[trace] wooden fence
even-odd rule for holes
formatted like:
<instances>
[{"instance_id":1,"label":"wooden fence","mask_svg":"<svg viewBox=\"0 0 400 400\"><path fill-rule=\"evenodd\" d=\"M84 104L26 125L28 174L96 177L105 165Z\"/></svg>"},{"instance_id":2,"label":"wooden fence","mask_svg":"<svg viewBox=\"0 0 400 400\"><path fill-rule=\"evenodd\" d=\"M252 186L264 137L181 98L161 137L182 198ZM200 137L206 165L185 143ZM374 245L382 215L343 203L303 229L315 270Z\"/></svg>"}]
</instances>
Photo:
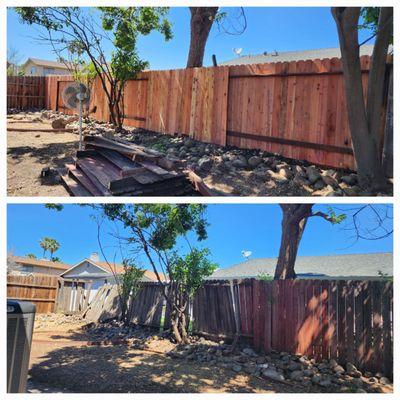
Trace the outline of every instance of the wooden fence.
<instances>
[{"instance_id":1,"label":"wooden fence","mask_svg":"<svg viewBox=\"0 0 400 400\"><path fill-rule=\"evenodd\" d=\"M306 280L262 281L252 279L234 283L222 282L207 283L196 295L193 309L194 329L203 333L232 336L236 333L251 340L256 349L268 352L272 350L303 354L318 360L333 358L341 363L352 362L362 370L381 372L391 376L393 371L393 286L391 282L379 281L346 281ZM239 331L234 329L235 318L239 320ZM235 303L239 305L234 313Z\"/></svg>"},{"instance_id":2,"label":"wooden fence","mask_svg":"<svg viewBox=\"0 0 400 400\"><path fill-rule=\"evenodd\" d=\"M87 309L89 302L92 284L92 282L83 280L74 279L70 280L59 278L58 285L58 292L56 301L56 305L55 312L61 312L67 314L76 314L83 313Z\"/></svg>"},{"instance_id":3,"label":"wooden fence","mask_svg":"<svg viewBox=\"0 0 400 400\"><path fill-rule=\"evenodd\" d=\"M337 58L300 61L157 71L144 71L136 79L127 81L124 91L123 107L126 125L169 134L184 134L200 141L223 145L232 145L242 148L259 149L296 159L304 160L321 165L356 169L348 123L341 60ZM44 106L49 109L71 113L63 104L61 97L62 88L73 78L68 76L49 76L45 78L45 97ZM96 120L109 121L107 101L100 79L96 79L92 89L91 109L96 105L96 112L92 115ZM370 64L370 56L361 56L363 88L366 93ZM385 108L382 112L382 146L385 121Z\"/></svg>"},{"instance_id":4,"label":"wooden fence","mask_svg":"<svg viewBox=\"0 0 400 400\"><path fill-rule=\"evenodd\" d=\"M290 280L280 281L259 281L252 278L240 281L209 281L196 293L191 307L192 331L198 334L206 335L216 338L233 338L237 335L249 340L257 350L268 352L272 350L289 352L306 355L317 360L328 359L335 359L342 364L350 361L363 371L381 372L389 376L393 374L393 286L391 282L383 281ZM164 301L159 283L146 283L135 303L133 322L154 327L167 326L162 322L164 312L166 322L168 310L163 312ZM108 299L114 314L103 306L100 314L109 318L115 316L118 309L113 300ZM95 300L92 307L97 307Z\"/></svg>"},{"instance_id":5,"label":"wooden fence","mask_svg":"<svg viewBox=\"0 0 400 400\"><path fill-rule=\"evenodd\" d=\"M54 311L57 296L58 282L58 276L40 275L29 276L11 275L7 275L7 298L16 300L29 301L35 304L37 313L49 313Z\"/></svg>"},{"instance_id":6,"label":"wooden fence","mask_svg":"<svg viewBox=\"0 0 400 400\"><path fill-rule=\"evenodd\" d=\"M7 78L7 109L15 108L24 110L29 109L43 109L45 106L45 77L27 76L12 76Z\"/></svg>"}]
</instances>

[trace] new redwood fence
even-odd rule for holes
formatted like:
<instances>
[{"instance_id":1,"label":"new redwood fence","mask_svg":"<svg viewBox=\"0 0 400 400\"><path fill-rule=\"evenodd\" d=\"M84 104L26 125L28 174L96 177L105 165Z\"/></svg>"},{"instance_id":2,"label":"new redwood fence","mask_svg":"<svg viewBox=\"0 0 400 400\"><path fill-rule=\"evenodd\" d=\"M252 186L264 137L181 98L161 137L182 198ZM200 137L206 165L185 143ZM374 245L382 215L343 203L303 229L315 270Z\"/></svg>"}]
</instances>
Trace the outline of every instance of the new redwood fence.
<instances>
[{"instance_id":1,"label":"new redwood fence","mask_svg":"<svg viewBox=\"0 0 400 400\"><path fill-rule=\"evenodd\" d=\"M341 61L337 58L300 61L157 71L147 71L138 75L137 79L129 80L125 85L123 107L126 125L133 126L167 134L184 134L198 140L217 144L259 149L280 154L289 158L302 159L321 165L356 169L348 123ZM73 78L66 76L47 76L45 80L45 107L54 110L66 111L61 98L61 90ZM97 106L93 117L104 122L109 120L108 103L98 77L92 89L91 108ZM366 93L371 58L364 55L361 60L363 86ZM382 109L381 146L383 144L386 109ZM388 71L392 68L388 63Z\"/></svg>"}]
</instances>

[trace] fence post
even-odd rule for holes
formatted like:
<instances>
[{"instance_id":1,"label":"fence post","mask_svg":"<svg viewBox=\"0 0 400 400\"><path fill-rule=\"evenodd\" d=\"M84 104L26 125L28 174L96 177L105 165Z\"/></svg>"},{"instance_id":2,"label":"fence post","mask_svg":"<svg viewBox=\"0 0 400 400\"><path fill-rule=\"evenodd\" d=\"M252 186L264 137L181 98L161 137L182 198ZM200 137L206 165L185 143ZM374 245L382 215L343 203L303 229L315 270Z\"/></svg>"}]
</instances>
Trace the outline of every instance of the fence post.
<instances>
[{"instance_id":1,"label":"fence post","mask_svg":"<svg viewBox=\"0 0 400 400\"><path fill-rule=\"evenodd\" d=\"M236 292L235 288L238 282L235 279L235 287L234 286L234 282L231 278L231 280L229 280L230 288L232 299L232 305L234 313L235 327L235 340L239 339L241 335L240 326L240 313L238 301Z\"/></svg>"}]
</instances>

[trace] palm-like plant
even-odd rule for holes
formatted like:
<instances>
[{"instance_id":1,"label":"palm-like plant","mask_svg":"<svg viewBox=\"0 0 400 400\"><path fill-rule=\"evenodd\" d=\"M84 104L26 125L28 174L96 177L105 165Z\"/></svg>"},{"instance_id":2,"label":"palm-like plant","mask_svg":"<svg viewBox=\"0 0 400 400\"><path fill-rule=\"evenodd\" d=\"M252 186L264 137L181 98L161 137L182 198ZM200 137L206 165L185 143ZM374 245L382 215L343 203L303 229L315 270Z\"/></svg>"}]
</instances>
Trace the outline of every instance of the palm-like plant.
<instances>
[{"instance_id":1,"label":"palm-like plant","mask_svg":"<svg viewBox=\"0 0 400 400\"><path fill-rule=\"evenodd\" d=\"M46 253L49 249L49 240L51 240L50 238L46 237L43 237L39 243L40 246L43 250L43 258L45 258Z\"/></svg>"},{"instance_id":2,"label":"palm-like plant","mask_svg":"<svg viewBox=\"0 0 400 400\"><path fill-rule=\"evenodd\" d=\"M60 245L60 243L54 239L49 237L45 237L43 238L42 238L39 244L40 244L40 246L43 250L43 258L44 258L47 251L51 252L50 253L50 259L54 258L53 257L54 252L55 252L59 249Z\"/></svg>"},{"instance_id":3,"label":"palm-like plant","mask_svg":"<svg viewBox=\"0 0 400 400\"><path fill-rule=\"evenodd\" d=\"M48 250L50 251L50 258L52 261L53 257L53 254L59 249L60 245L60 243L54 239L50 239L49 242Z\"/></svg>"}]
</instances>

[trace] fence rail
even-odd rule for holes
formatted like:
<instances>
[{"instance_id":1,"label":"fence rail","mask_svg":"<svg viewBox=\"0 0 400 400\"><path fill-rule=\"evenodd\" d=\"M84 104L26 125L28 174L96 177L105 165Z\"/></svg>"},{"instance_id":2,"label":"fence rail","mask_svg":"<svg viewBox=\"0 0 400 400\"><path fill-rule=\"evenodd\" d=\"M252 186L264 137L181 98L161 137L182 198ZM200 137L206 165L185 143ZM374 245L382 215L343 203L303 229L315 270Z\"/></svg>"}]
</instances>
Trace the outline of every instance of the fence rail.
<instances>
[{"instance_id":1,"label":"fence rail","mask_svg":"<svg viewBox=\"0 0 400 400\"><path fill-rule=\"evenodd\" d=\"M300 61L155 71L144 71L135 79L127 81L124 89L123 104L126 125L163 133L187 135L197 140L222 145L231 145L243 148L252 148L280 154L289 158L304 160L321 165L356 169L348 121L341 60L337 58ZM61 96L62 89L73 78L69 76L47 76L43 81L44 106L49 109L72 112L64 107ZM93 83L90 109L96 108L93 117L98 120L109 121L108 103L99 78ZM363 89L366 93L371 58L363 55L361 59ZM9 79L8 92L12 96L14 86L18 87L17 83L29 78L14 77ZM381 143L383 143L385 118L382 118ZM29 98L21 98L24 107L29 107ZM388 63L388 70L393 67Z\"/></svg>"},{"instance_id":2,"label":"fence rail","mask_svg":"<svg viewBox=\"0 0 400 400\"><path fill-rule=\"evenodd\" d=\"M40 275L29 276L11 275L7 275L7 298L16 300L29 301L35 304L37 313L46 313L53 312L55 309L58 285L58 276Z\"/></svg>"}]
</instances>

